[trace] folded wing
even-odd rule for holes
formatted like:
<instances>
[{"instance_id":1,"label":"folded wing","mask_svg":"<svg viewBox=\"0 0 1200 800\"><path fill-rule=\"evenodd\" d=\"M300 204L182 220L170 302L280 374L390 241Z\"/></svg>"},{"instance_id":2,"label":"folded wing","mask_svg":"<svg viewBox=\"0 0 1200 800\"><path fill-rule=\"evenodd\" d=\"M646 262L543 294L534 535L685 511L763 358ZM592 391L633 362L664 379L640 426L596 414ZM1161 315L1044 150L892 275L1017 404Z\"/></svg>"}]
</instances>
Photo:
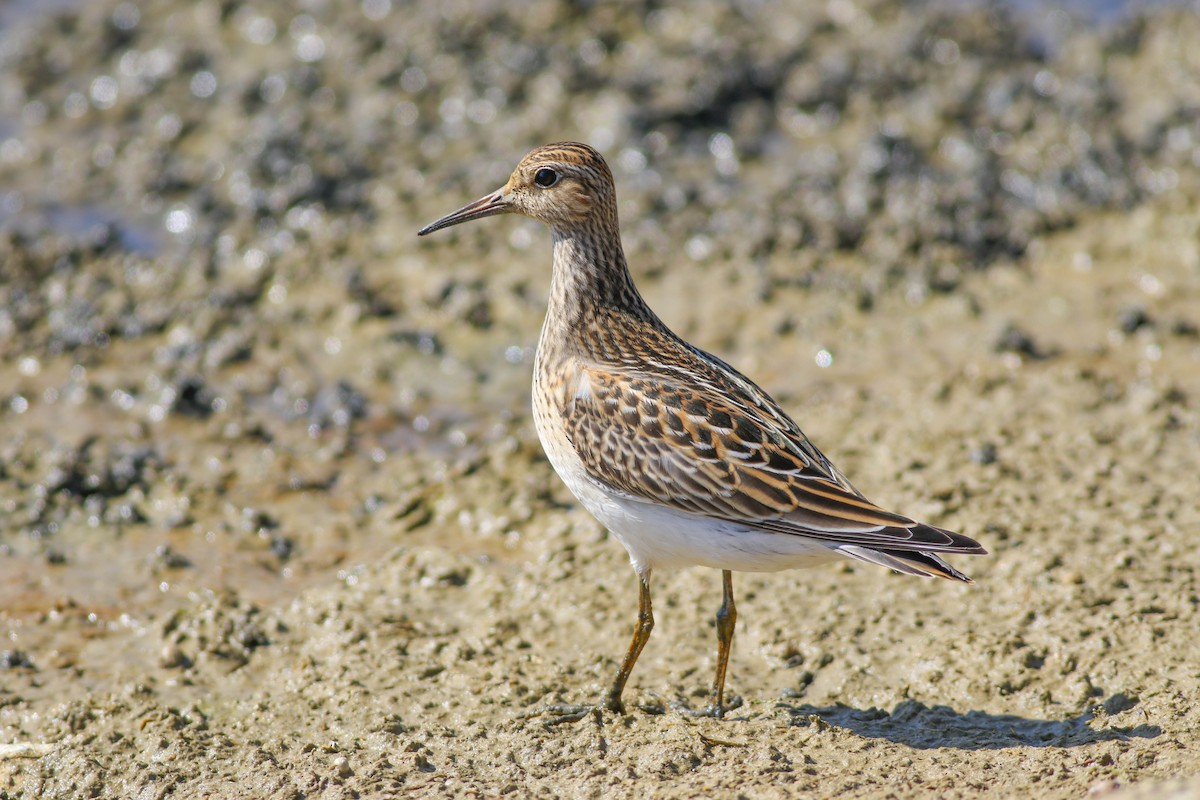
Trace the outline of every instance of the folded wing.
<instances>
[{"instance_id":1,"label":"folded wing","mask_svg":"<svg viewBox=\"0 0 1200 800\"><path fill-rule=\"evenodd\" d=\"M802 536L824 541L849 555L903 571L952 573L943 577L966 578L934 556L921 557L923 553L986 553L978 543L963 535L921 523L878 507L853 488L783 411L759 388L723 363L708 357L713 363L709 376L686 375L687 382L672 374L669 364L649 378L643 364L637 371L589 365L580 377L588 390L574 393L572 413L566 415L569 435L590 477L614 492L681 510L746 524L765 531Z\"/></svg>"}]
</instances>

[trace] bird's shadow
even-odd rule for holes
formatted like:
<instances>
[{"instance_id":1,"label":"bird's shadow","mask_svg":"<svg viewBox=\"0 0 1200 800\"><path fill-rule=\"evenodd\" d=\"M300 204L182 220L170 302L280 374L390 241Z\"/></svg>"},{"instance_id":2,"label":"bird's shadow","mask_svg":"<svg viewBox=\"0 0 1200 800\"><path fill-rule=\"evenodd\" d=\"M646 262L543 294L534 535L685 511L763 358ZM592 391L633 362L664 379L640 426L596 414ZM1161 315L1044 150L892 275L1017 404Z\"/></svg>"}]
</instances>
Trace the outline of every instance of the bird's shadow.
<instances>
[{"instance_id":1,"label":"bird's shadow","mask_svg":"<svg viewBox=\"0 0 1200 800\"><path fill-rule=\"evenodd\" d=\"M1134 707L1138 701L1123 694L1117 694L1095 708L1077 716L1063 720L1030 719L1014 715L999 715L978 711L959 712L945 705L928 706L915 700L902 701L891 713L878 708L858 709L843 705L821 707L780 703L776 707L786 710L797 725L826 725L847 730L865 738L878 738L920 749L951 748L966 750L989 750L1016 747L1075 747L1106 741L1157 737L1164 731L1157 725L1092 727L1098 718Z\"/></svg>"}]
</instances>

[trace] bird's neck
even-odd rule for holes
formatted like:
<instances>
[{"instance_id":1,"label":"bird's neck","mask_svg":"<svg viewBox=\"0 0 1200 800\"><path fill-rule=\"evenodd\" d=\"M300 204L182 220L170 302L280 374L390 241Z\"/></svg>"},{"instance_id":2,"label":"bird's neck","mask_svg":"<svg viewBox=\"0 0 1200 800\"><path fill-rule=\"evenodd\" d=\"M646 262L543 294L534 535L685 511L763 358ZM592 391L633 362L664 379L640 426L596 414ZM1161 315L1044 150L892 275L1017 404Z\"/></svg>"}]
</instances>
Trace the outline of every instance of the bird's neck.
<instances>
[{"instance_id":1,"label":"bird's neck","mask_svg":"<svg viewBox=\"0 0 1200 800\"><path fill-rule=\"evenodd\" d=\"M612 231L587 229L553 230L553 268L546 327L543 332L543 341L548 333L566 337L585 329L588 323L603 317L622 319L632 323L660 324L639 293L630 275L615 223Z\"/></svg>"}]
</instances>

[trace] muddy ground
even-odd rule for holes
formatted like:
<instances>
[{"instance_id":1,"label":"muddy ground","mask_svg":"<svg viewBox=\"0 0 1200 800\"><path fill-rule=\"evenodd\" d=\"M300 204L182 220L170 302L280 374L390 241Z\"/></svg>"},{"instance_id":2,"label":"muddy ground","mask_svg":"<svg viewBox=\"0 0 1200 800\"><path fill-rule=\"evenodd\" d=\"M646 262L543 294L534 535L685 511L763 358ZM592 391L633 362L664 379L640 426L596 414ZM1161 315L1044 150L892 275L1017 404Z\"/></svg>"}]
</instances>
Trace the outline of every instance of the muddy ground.
<instances>
[{"instance_id":1,"label":"muddy ground","mask_svg":"<svg viewBox=\"0 0 1200 800\"><path fill-rule=\"evenodd\" d=\"M0 643L0 797L732 796L1200 798L1200 560L1195 553L1200 440L1200 16L1177 5L1084 18L1063 12L877 2L696 4L689 13L632 4L573 11L567 3L226 2L101 2L9 5L0 47ZM534 223L500 218L417 241L416 228L497 186L530 146L564 138L588 140L609 154L619 185L627 251L643 293L670 325L768 387L863 491L887 506L978 538L992 555L956 561L976 585L916 580L859 564L735 578L740 613L728 683L742 704L723 722L677 712L703 703L713 668L719 575L701 569L655 575L657 626L626 693L634 709L550 727L540 705L598 699L625 648L636 611L636 582L622 550L572 499L543 458L531 424L527 384L548 281L548 235Z\"/></svg>"}]
</instances>

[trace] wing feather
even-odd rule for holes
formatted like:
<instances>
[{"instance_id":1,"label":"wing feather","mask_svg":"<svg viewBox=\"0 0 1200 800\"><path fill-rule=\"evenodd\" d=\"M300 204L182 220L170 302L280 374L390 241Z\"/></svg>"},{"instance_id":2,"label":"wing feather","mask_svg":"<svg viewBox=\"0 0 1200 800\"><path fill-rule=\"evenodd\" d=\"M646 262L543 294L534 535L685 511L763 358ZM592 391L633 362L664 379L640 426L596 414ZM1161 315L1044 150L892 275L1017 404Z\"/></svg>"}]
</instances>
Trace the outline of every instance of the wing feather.
<instances>
[{"instance_id":1,"label":"wing feather","mask_svg":"<svg viewBox=\"0 0 1200 800\"><path fill-rule=\"evenodd\" d=\"M571 413L565 415L568 434L590 477L615 492L684 511L708 515L782 534L802 535L840 546L891 551L886 560L907 565L909 569L949 567L939 560L906 560L905 552L985 553L980 545L966 536L926 525L878 507L859 493L777 405L755 385L727 365L699 350L689 354L702 359L703 375L660 361L648 372L644 363L636 369L594 364L583 367L589 391L573 398ZM847 552L862 558L860 549Z\"/></svg>"}]
</instances>

